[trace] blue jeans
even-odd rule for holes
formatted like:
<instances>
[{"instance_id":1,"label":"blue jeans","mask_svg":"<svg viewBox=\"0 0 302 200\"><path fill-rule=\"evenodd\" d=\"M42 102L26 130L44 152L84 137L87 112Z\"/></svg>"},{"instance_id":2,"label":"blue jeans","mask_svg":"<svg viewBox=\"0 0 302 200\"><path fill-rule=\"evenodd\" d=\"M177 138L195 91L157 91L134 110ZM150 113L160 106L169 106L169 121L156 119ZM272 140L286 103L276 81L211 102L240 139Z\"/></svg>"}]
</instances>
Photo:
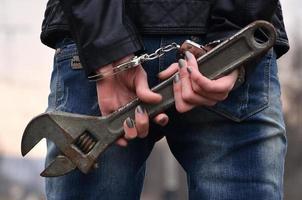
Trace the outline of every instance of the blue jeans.
<instances>
[{"instance_id":1,"label":"blue jeans","mask_svg":"<svg viewBox=\"0 0 302 200\"><path fill-rule=\"evenodd\" d=\"M48 200L74 200L78 199L92 200L96 199L105 200L131 200L140 199L145 170L145 163L156 141L164 135L167 140L171 151L186 172L189 191L189 199L194 200L225 200L259 199L272 200L283 199L283 182L284 162L287 144L280 100L280 90L275 53L271 50L261 61L246 68L246 80L241 86L231 92L227 99L213 107L198 107L184 114L180 114L173 108L167 110L170 120L169 124L163 128L155 124L151 124L149 136L144 139L136 139L130 142L127 149L114 145L99 157L99 168L86 175L76 170L65 176L46 179L46 192ZM71 59L77 55L76 45L69 40L65 40L57 46L60 50L56 52L51 82L51 89L48 111L56 110L91 115L100 115L96 93L95 83L89 82L83 70L79 69L72 69ZM157 74L177 60L175 51L157 60L144 64L150 86L158 84ZM189 38L185 36L166 36L162 37L144 37L144 41L147 52L152 52L161 46L174 42L180 43ZM47 164L58 153L53 143L48 142ZM194 37L196 42L202 43L202 38Z\"/></svg>"}]
</instances>

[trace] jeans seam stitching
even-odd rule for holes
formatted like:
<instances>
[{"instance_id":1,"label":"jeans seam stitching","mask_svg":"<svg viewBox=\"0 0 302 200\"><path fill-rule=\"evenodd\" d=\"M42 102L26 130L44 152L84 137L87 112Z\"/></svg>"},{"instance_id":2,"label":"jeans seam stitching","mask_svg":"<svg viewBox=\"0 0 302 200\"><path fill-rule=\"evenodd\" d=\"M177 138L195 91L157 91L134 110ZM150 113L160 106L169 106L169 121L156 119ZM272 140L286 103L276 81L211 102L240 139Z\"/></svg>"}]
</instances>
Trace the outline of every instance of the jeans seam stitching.
<instances>
[{"instance_id":1,"label":"jeans seam stitching","mask_svg":"<svg viewBox=\"0 0 302 200\"><path fill-rule=\"evenodd\" d=\"M66 87L66 95L64 92L64 98L63 96L64 100L63 98L62 103L60 107L64 109L64 111L69 111L69 112L72 110L67 109L66 105L68 100L69 94L69 89L70 88Z\"/></svg>"},{"instance_id":2,"label":"jeans seam stitching","mask_svg":"<svg viewBox=\"0 0 302 200\"><path fill-rule=\"evenodd\" d=\"M267 97L268 101L268 105L270 105L270 99L271 101L270 97L271 91L270 92L271 84L270 80L271 74L272 63L273 51L271 51L269 59L269 64L267 69L266 69L268 72L268 76L266 77L268 80L267 79L268 83L267 92L268 96Z\"/></svg>"},{"instance_id":3,"label":"jeans seam stitching","mask_svg":"<svg viewBox=\"0 0 302 200\"><path fill-rule=\"evenodd\" d=\"M55 110L57 109L58 105L58 93L57 95L59 88L59 73L60 75L59 70L59 68L57 62L56 62L55 66L56 68L56 72L57 70L56 74L55 85L56 85L55 90Z\"/></svg>"}]
</instances>

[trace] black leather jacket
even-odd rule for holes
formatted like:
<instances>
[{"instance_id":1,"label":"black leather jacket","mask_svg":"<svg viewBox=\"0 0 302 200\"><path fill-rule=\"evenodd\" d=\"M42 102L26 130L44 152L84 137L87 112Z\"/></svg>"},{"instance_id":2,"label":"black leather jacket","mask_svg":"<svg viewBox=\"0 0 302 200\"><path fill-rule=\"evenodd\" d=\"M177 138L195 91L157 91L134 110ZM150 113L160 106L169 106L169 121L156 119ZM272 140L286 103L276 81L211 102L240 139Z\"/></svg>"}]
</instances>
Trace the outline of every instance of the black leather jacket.
<instances>
[{"instance_id":1,"label":"black leather jacket","mask_svg":"<svg viewBox=\"0 0 302 200\"><path fill-rule=\"evenodd\" d=\"M87 75L94 73L95 69L112 62L132 53L142 50L143 46L141 41L140 36L144 34L174 34L203 35L209 41L217 39L222 39L229 36L251 22L260 19L271 21L277 29L278 37L275 49L278 57L287 52L289 48L287 36L285 31L280 3L278 0L167 0L49 0L45 13L45 16L42 27L41 39L43 43L53 48L58 41L65 37L72 37L76 42L82 64L86 70Z\"/></svg>"}]
</instances>

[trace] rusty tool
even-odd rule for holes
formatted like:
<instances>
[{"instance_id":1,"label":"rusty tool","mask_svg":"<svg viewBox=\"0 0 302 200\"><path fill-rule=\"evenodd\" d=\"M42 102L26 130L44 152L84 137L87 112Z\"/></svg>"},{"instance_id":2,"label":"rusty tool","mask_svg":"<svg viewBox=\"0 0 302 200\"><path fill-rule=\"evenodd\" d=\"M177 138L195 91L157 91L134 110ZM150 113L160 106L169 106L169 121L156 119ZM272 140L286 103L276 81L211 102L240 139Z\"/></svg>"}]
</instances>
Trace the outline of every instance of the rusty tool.
<instances>
[{"instance_id":1,"label":"rusty tool","mask_svg":"<svg viewBox=\"0 0 302 200\"><path fill-rule=\"evenodd\" d=\"M103 152L123 134L123 122L128 117L134 118L135 109L139 104L146 109L148 114L151 118L162 112L174 104L173 83L175 75L151 89L162 95L163 99L161 103L155 105L143 103L137 98L106 117L97 117L61 112L56 112L44 113L32 119L26 128L23 135L21 147L22 155L25 156L41 139L45 138L54 142L57 147L61 152L41 174L41 176L50 177L63 175L77 168L84 173L87 173L96 166L98 156ZM208 52L201 56L203 48L199 45L190 41L185 42L181 47L181 51L189 50L196 55L200 72L210 79L216 79L247 63L249 61L265 54L274 44L276 39L276 35L274 27L270 23L263 21L255 21L238 32L238 33L224 41ZM265 36L265 40L260 40L255 36L260 33Z\"/></svg>"}]
</instances>

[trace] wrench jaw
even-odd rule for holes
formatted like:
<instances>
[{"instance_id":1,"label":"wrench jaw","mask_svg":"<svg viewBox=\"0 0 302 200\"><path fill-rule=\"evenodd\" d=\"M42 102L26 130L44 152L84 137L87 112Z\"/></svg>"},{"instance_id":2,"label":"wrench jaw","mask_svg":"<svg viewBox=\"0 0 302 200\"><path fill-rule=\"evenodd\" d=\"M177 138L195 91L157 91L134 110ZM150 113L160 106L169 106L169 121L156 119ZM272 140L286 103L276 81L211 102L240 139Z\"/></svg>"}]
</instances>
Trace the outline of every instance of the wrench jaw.
<instances>
[{"instance_id":1,"label":"wrench jaw","mask_svg":"<svg viewBox=\"0 0 302 200\"><path fill-rule=\"evenodd\" d=\"M40 142L43 138L47 138L50 133L47 130L49 127L46 129L46 125L47 127L51 122L49 115L44 113L38 116L31 120L25 129L22 137L21 146L21 152L22 156L28 155L26 154L33 149L36 144Z\"/></svg>"},{"instance_id":2,"label":"wrench jaw","mask_svg":"<svg viewBox=\"0 0 302 200\"><path fill-rule=\"evenodd\" d=\"M21 146L21 152L22 156L27 155L34 147L37 144L44 138L52 140L54 142L56 141L56 137L53 136L56 135L58 127L52 119L50 113L44 113L31 120L25 129L22 137ZM41 176L46 177L51 177L64 175L76 168L76 167L66 156L59 155L41 174Z\"/></svg>"},{"instance_id":3,"label":"wrench jaw","mask_svg":"<svg viewBox=\"0 0 302 200\"><path fill-rule=\"evenodd\" d=\"M73 138L67 142L68 143L56 140L55 143L59 148L64 155L83 173L87 173L96 166L97 159L100 153L106 149L109 144L107 144L108 138L110 134L107 129L107 120L106 118L75 114L60 112L51 113L52 118L60 129L64 130L64 134L71 138Z\"/></svg>"},{"instance_id":4,"label":"wrench jaw","mask_svg":"<svg viewBox=\"0 0 302 200\"><path fill-rule=\"evenodd\" d=\"M53 177L62 176L67 174L75 169L76 169L76 165L71 162L66 156L62 155L58 155L55 159L55 160L50 163L44 170L45 171L41 172L40 176L45 177Z\"/></svg>"},{"instance_id":5,"label":"wrench jaw","mask_svg":"<svg viewBox=\"0 0 302 200\"><path fill-rule=\"evenodd\" d=\"M63 155L58 155L54 160L41 174L41 176L49 177L60 176L64 175L76 168L77 168L84 173L87 173L96 166L96 162L99 155L101 153L116 139L106 128L107 120L106 118L72 114L63 112L53 112L49 113L45 113L38 116L31 120L24 132L21 144L21 152L24 157L38 142L44 138L51 140L53 142Z\"/></svg>"}]
</instances>

